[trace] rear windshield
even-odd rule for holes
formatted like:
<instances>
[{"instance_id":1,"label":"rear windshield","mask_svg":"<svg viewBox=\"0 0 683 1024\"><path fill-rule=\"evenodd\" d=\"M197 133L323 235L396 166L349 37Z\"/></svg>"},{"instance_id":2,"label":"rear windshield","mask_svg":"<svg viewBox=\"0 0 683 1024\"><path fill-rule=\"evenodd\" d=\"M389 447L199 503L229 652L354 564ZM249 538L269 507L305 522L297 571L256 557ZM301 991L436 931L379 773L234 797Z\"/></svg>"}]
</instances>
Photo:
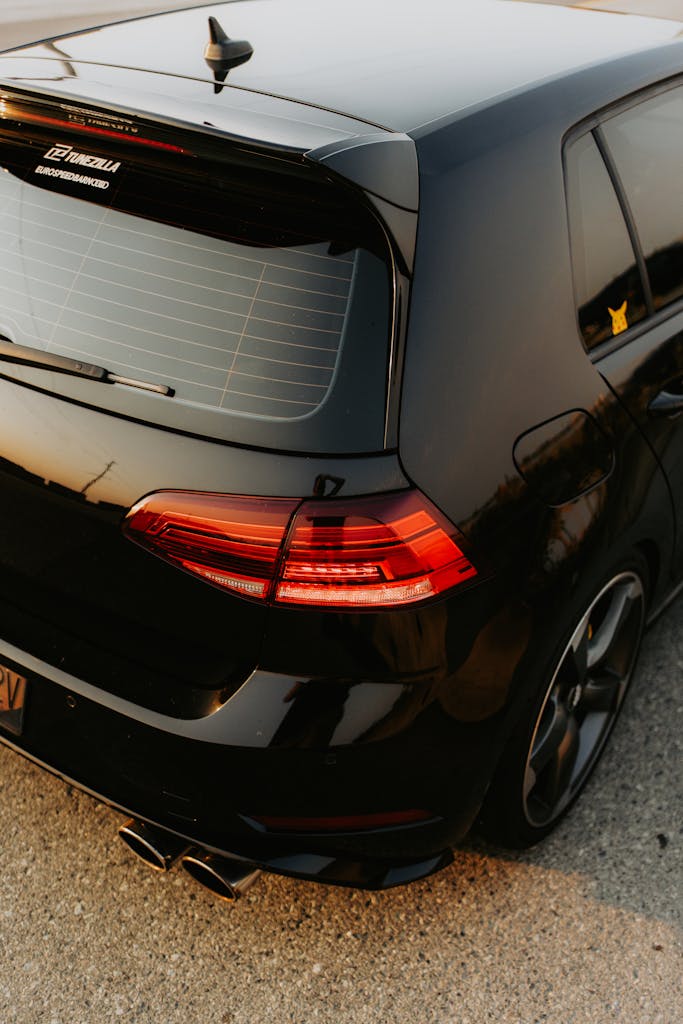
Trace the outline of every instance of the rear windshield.
<instances>
[{"instance_id":1,"label":"rear windshield","mask_svg":"<svg viewBox=\"0 0 683 1024\"><path fill-rule=\"evenodd\" d=\"M0 329L13 342L96 363L119 375L173 389L173 405L213 414L214 431L231 437L227 421L249 418L255 429L240 423L236 438L273 445L263 424L317 419L337 385L347 390L338 408L369 398L378 424L383 417L391 306L391 276L386 246L378 226L357 200L281 161L269 162L242 152L233 164L220 155L217 142L186 135L172 139L155 133L117 138L115 128L75 126L68 119L5 104L0 183ZM366 434L352 445L359 450L379 448L376 425L370 429L368 409L360 410ZM289 447L317 450L321 436L313 425ZM342 449L349 438L342 425L339 444L328 442L336 430L332 423L324 431L323 449ZM158 415L159 399L149 399L150 407ZM216 428L216 413L226 421Z\"/></svg>"}]
</instances>

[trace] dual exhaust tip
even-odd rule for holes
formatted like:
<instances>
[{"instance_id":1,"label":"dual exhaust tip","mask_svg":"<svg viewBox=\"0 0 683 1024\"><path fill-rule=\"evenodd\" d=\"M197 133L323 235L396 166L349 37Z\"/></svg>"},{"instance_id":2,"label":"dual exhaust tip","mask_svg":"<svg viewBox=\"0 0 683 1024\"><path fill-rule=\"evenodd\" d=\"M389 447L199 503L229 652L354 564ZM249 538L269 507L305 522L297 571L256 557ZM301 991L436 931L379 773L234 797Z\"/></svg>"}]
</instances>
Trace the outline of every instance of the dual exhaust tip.
<instances>
[{"instance_id":1,"label":"dual exhaust tip","mask_svg":"<svg viewBox=\"0 0 683 1024\"><path fill-rule=\"evenodd\" d=\"M162 872L168 871L177 861L194 880L223 900L233 902L248 891L262 872L249 864L192 847L184 840L171 833L143 822L132 819L119 828L119 836L134 854L155 870Z\"/></svg>"}]
</instances>

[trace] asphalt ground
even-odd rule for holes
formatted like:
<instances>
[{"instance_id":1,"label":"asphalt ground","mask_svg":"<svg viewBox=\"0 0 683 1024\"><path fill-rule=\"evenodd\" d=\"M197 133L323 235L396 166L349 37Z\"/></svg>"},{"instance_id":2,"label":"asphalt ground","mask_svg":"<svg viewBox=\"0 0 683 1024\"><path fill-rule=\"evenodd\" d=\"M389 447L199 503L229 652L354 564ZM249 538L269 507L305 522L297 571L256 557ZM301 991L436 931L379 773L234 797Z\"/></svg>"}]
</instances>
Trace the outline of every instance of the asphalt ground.
<instances>
[{"instance_id":1,"label":"asphalt ground","mask_svg":"<svg viewBox=\"0 0 683 1024\"><path fill-rule=\"evenodd\" d=\"M530 852L513 855L472 842L457 852L453 866L423 882L382 894L336 889L267 876L233 907L217 901L178 870L161 877L136 861L115 835L123 817L40 770L10 751L0 747L0 1024L107 1024L120 1021L143 1024L313 1024L427 1024L681 1024L683 1017L683 600L679 600L648 633L636 679L608 750L582 798L552 837ZM50 32L38 18L40 0L0 0L0 43L9 46ZM91 2L87 16L78 0L72 22L115 15L110 4ZM63 2L61 27L67 25L69 5ZM142 1L137 10L160 6ZM21 10L30 15L18 29Z\"/></svg>"}]
</instances>

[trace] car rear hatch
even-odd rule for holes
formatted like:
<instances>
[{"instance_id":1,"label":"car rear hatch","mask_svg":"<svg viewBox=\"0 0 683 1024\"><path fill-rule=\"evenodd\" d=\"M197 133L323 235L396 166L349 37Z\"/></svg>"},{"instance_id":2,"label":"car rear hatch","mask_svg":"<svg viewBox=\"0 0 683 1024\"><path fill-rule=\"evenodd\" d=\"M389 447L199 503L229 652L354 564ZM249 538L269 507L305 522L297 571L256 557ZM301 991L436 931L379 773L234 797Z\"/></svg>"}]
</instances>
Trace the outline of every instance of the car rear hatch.
<instances>
[{"instance_id":1,"label":"car rear hatch","mask_svg":"<svg viewBox=\"0 0 683 1024\"><path fill-rule=\"evenodd\" d=\"M3 642L142 705L184 718L207 715L241 684L258 663L267 609L198 581L132 545L121 534L122 516L143 494L168 489L300 498L313 494L319 475L343 473L349 495L402 486L403 478L388 451L392 362L396 357L401 245L389 240L392 209L403 226L406 213L346 182L329 165L360 139L358 125L296 105L273 99L217 105L209 112L187 99L170 114L167 95L113 89L23 64L22 79L9 58L0 65L7 86L0 88L0 235L0 430L0 614ZM371 179L373 162L364 158L360 172ZM84 377L94 365L109 376Z\"/></svg>"}]
</instances>

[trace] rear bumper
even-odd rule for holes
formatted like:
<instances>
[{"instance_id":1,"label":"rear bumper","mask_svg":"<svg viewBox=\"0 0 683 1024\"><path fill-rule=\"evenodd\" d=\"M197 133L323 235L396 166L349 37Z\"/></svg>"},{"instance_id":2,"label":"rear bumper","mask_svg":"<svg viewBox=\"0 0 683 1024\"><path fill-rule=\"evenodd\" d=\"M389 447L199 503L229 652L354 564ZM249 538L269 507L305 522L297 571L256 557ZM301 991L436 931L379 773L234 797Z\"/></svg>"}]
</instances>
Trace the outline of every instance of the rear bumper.
<instances>
[{"instance_id":1,"label":"rear bumper","mask_svg":"<svg viewBox=\"0 0 683 1024\"><path fill-rule=\"evenodd\" d=\"M339 682L318 680L303 685L297 678L256 671L241 689L214 712L201 719L175 719L140 707L67 674L0 641L0 662L28 679L23 729L18 737L2 729L1 741L55 774L127 814L147 820L213 852L240 857L270 871L303 878L367 888L384 888L427 875L451 861L450 846L464 836L477 812L496 759L499 729L490 724L457 724L415 683L410 700L430 704L404 728L407 687L357 683L354 702L339 694ZM424 807L431 815L424 823L363 831L305 834L267 832L250 815L321 816L370 813ZM357 706L367 705L369 717L384 724L375 741L323 745L300 726L310 709L322 732L329 734L330 716L335 717L335 689L341 706L355 704L354 722L362 728ZM331 697L327 704L304 694L303 705L289 695L304 685Z\"/></svg>"}]
</instances>

